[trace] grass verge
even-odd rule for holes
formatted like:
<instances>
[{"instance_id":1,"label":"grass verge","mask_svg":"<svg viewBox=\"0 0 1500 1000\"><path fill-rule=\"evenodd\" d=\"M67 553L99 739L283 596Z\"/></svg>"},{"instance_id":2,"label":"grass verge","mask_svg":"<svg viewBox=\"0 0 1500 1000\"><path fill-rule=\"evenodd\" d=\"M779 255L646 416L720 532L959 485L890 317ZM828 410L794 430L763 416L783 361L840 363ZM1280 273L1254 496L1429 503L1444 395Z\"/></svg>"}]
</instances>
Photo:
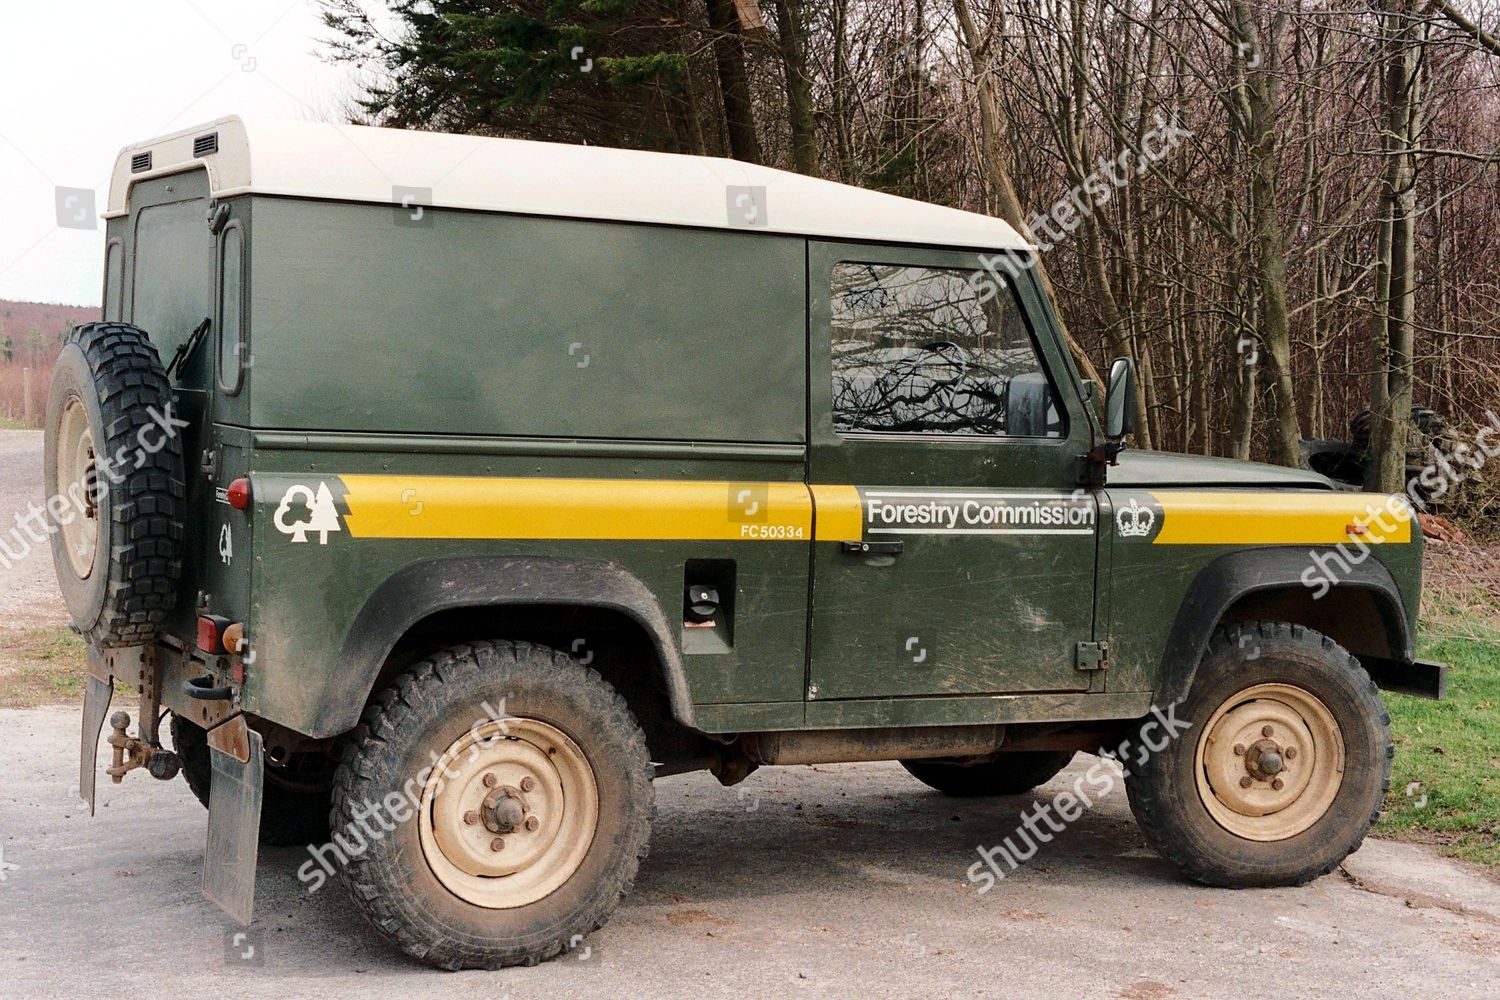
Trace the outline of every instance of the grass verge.
<instances>
[{"instance_id":1,"label":"grass verge","mask_svg":"<svg viewBox=\"0 0 1500 1000\"><path fill-rule=\"evenodd\" d=\"M1386 692L1396 748L1391 790L1375 834L1438 845L1442 853L1490 866L1500 866L1500 624L1479 619L1467 608L1460 619L1452 607L1440 609L1426 625L1420 655L1451 664L1447 700L1439 702Z\"/></svg>"},{"instance_id":2,"label":"grass verge","mask_svg":"<svg viewBox=\"0 0 1500 1000\"><path fill-rule=\"evenodd\" d=\"M84 642L64 625L39 623L6 627L0 631L0 708L29 708L44 705L81 704L86 666L86 648ZM135 693L128 685L116 684L116 694Z\"/></svg>"}]
</instances>

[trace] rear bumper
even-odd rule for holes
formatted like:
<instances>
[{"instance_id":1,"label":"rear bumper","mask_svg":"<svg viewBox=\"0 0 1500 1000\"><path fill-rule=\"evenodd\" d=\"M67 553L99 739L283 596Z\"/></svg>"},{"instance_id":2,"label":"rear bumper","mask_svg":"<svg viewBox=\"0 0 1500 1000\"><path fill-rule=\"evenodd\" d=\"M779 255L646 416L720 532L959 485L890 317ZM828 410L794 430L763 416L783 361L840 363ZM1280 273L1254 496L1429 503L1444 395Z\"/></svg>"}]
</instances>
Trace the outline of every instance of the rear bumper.
<instances>
[{"instance_id":1,"label":"rear bumper","mask_svg":"<svg viewBox=\"0 0 1500 1000\"><path fill-rule=\"evenodd\" d=\"M1380 689L1436 700L1444 700L1446 696L1448 664L1421 660L1404 661L1367 657L1363 657L1360 661Z\"/></svg>"},{"instance_id":2,"label":"rear bumper","mask_svg":"<svg viewBox=\"0 0 1500 1000\"><path fill-rule=\"evenodd\" d=\"M113 697L116 678L136 685L141 693L136 737L123 744L110 740L116 749L111 777L118 783L126 770L150 765L155 753L162 753L157 723L164 708L206 729L212 776L203 887L205 894L239 922L249 924L252 916L264 779L264 746L262 734L252 729L234 701L221 657L202 658L186 647L162 643L117 649L89 648L80 748L80 795L94 811L98 740ZM129 717L124 715L114 724L121 739L126 739ZM129 768L122 768L122 753L133 755ZM170 773L151 771L158 778L175 777L176 767Z\"/></svg>"}]
</instances>

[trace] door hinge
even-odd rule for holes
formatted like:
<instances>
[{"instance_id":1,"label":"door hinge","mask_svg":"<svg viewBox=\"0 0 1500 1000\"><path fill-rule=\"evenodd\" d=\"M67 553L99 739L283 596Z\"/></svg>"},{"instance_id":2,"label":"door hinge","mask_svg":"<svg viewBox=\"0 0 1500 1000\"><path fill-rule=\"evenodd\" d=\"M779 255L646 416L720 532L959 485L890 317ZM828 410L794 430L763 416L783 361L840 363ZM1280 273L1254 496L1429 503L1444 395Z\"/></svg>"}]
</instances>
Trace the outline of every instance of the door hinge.
<instances>
[{"instance_id":1,"label":"door hinge","mask_svg":"<svg viewBox=\"0 0 1500 1000\"><path fill-rule=\"evenodd\" d=\"M1089 641L1076 643L1076 668L1081 671L1107 670L1109 666L1108 656L1109 650L1107 642L1095 642Z\"/></svg>"}]
</instances>

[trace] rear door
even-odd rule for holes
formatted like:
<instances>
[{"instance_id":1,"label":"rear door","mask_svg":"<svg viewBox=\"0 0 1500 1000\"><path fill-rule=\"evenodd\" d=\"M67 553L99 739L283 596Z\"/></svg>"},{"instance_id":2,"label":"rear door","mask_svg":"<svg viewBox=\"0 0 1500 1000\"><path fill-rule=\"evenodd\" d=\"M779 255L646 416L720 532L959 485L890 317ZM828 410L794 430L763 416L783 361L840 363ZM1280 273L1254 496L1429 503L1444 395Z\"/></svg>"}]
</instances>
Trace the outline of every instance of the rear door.
<instances>
[{"instance_id":1,"label":"rear door","mask_svg":"<svg viewBox=\"0 0 1500 1000\"><path fill-rule=\"evenodd\" d=\"M1030 275L1013 278L984 268L975 253L816 242L809 247L811 480L818 505L818 537L814 557L809 697L818 701L1088 690L1091 676L1076 667L1077 642L1092 638L1098 504L1079 484L1090 433L1067 364L1049 330Z\"/></svg>"},{"instance_id":2,"label":"rear door","mask_svg":"<svg viewBox=\"0 0 1500 1000\"><path fill-rule=\"evenodd\" d=\"M128 321L146 331L165 365L171 365L179 350L191 344L193 332L206 323L212 326L215 308L215 240L208 227L207 213L210 197L207 173L201 169L139 181L131 188L130 252L125 259ZM172 419L188 422L187 428L170 425L172 433L181 438L186 490L186 517L182 582L169 629L179 635L193 635L196 594L213 591L213 581L207 578L217 560L217 526L214 522L214 485L204 478L202 456L213 443L212 424L214 365L210 329L170 375L174 398Z\"/></svg>"}]
</instances>

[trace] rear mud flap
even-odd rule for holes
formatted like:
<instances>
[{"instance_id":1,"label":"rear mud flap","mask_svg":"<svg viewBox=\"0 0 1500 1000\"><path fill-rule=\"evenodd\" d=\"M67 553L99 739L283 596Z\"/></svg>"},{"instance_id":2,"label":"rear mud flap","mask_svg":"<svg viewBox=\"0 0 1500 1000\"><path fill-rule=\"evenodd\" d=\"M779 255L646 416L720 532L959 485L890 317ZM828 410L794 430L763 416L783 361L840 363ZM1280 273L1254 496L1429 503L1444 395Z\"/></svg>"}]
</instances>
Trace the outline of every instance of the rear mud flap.
<instances>
[{"instance_id":1,"label":"rear mud flap","mask_svg":"<svg viewBox=\"0 0 1500 1000\"><path fill-rule=\"evenodd\" d=\"M204 894L232 917L247 926L252 919L264 776L262 736L247 726L243 716L237 716L208 732L212 771L208 830L204 868Z\"/></svg>"},{"instance_id":2,"label":"rear mud flap","mask_svg":"<svg viewBox=\"0 0 1500 1000\"><path fill-rule=\"evenodd\" d=\"M103 725L112 701L113 689L113 678L107 674L102 678L91 670L85 678L85 690L80 747L79 797L88 804L90 815L94 815L96 794L95 783L97 769L97 748Z\"/></svg>"}]
</instances>

